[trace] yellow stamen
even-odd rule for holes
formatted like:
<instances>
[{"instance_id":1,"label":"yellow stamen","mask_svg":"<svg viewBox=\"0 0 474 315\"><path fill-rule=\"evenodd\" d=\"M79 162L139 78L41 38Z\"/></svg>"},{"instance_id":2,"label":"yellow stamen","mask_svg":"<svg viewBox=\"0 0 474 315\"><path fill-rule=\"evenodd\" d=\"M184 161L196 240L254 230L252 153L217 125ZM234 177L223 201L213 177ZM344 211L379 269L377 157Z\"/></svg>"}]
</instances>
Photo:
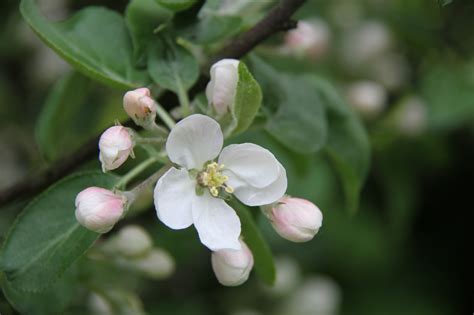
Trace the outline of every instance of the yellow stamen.
<instances>
[{"instance_id":1,"label":"yellow stamen","mask_svg":"<svg viewBox=\"0 0 474 315\"><path fill-rule=\"evenodd\" d=\"M224 168L224 164L219 164L215 162L210 162L203 171L199 173L197 178L198 182L201 186L207 187L212 196L218 197L220 189L224 189L225 192L230 193L234 191L232 187L225 184L228 179L229 178L221 173Z\"/></svg>"}]
</instances>

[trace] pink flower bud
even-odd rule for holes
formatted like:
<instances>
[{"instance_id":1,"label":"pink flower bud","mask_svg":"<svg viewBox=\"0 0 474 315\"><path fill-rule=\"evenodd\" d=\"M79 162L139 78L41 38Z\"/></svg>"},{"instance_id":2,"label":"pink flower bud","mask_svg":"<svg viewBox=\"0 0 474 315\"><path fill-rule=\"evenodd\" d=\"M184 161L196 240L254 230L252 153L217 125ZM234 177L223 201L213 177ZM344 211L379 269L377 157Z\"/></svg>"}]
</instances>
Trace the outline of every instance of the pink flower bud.
<instances>
[{"instance_id":1,"label":"pink flower bud","mask_svg":"<svg viewBox=\"0 0 474 315\"><path fill-rule=\"evenodd\" d=\"M385 24L375 21L366 21L346 34L342 39L341 56L346 66L356 69L367 65L372 66L374 58L381 56L390 51L393 45L393 39L389 28Z\"/></svg>"},{"instance_id":2,"label":"pink flower bud","mask_svg":"<svg viewBox=\"0 0 474 315\"><path fill-rule=\"evenodd\" d=\"M281 237L294 242L305 242L311 240L318 231L322 224L322 214L318 207L309 201L304 199L285 196L276 203L266 208L264 212L270 220L275 230Z\"/></svg>"},{"instance_id":3,"label":"pink flower bud","mask_svg":"<svg viewBox=\"0 0 474 315\"><path fill-rule=\"evenodd\" d=\"M113 126L115 127L108 128L102 135L99 141L99 147L100 151L99 158L102 164L102 168L104 172L110 170L116 169L125 162L130 155L133 155L133 150L134 144L132 139L131 132L129 129L122 126Z\"/></svg>"},{"instance_id":4,"label":"pink flower bud","mask_svg":"<svg viewBox=\"0 0 474 315\"><path fill-rule=\"evenodd\" d=\"M285 38L285 45L292 53L301 54L317 59L324 56L328 51L330 43L330 31L328 25L322 20L317 19L309 21L299 21L296 29L289 31Z\"/></svg>"},{"instance_id":5,"label":"pink flower bud","mask_svg":"<svg viewBox=\"0 0 474 315\"><path fill-rule=\"evenodd\" d=\"M135 257L142 256L149 252L153 247L153 242L150 236L145 229L140 226L136 225L129 225L124 227L113 237L109 239L108 248L112 251L123 255L129 257Z\"/></svg>"},{"instance_id":6,"label":"pink flower bud","mask_svg":"<svg viewBox=\"0 0 474 315\"><path fill-rule=\"evenodd\" d=\"M239 60L233 59L223 59L213 65L210 71L211 80L208 84L206 90L206 95L209 103L220 116L230 111L230 107L234 104L238 81L239 77L238 72Z\"/></svg>"},{"instance_id":7,"label":"pink flower bud","mask_svg":"<svg viewBox=\"0 0 474 315\"><path fill-rule=\"evenodd\" d=\"M383 86L375 82L369 81L359 81L349 86L347 92L347 97L350 105L363 117L368 119L373 118L377 116L385 109L387 100L387 93Z\"/></svg>"},{"instance_id":8,"label":"pink flower bud","mask_svg":"<svg viewBox=\"0 0 474 315\"><path fill-rule=\"evenodd\" d=\"M124 213L124 209L126 202L125 197L114 193L112 191L98 187L89 187L78 194L75 201L76 210L75 211L75 216L79 223L88 229L100 233L105 233L112 229L116 222L121 218Z\"/></svg>"},{"instance_id":9,"label":"pink flower bud","mask_svg":"<svg viewBox=\"0 0 474 315\"><path fill-rule=\"evenodd\" d=\"M414 136L418 135L423 132L426 127L427 113L427 106L423 100L417 96L410 96L403 100L399 106L395 114L395 122L400 132L408 136Z\"/></svg>"},{"instance_id":10,"label":"pink flower bud","mask_svg":"<svg viewBox=\"0 0 474 315\"><path fill-rule=\"evenodd\" d=\"M124 109L128 115L130 117L139 125L150 121L154 121L156 116L156 110L155 101L151 97L150 90L146 88L141 88L131 91L129 91L124 95L123 102Z\"/></svg>"},{"instance_id":11,"label":"pink flower bud","mask_svg":"<svg viewBox=\"0 0 474 315\"><path fill-rule=\"evenodd\" d=\"M252 253L244 242L240 239L241 249L237 250L231 249L224 249L212 253L211 260L213 269L219 283L226 286L237 286L243 283L248 279L250 271L253 267L254 262Z\"/></svg>"},{"instance_id":12,"label":"pink flower bud","mask_svg":"<svg viewBox=\"0 0 474 315\"><path fill-rule=\"evenodd\" d=\"M175 270L175 262L172 256L166 251L158 248L154 248L146 255L137 259L129 261L131 268L140 272L154 279L164 279L172 275Z\"/></svg>"}]
</instances>

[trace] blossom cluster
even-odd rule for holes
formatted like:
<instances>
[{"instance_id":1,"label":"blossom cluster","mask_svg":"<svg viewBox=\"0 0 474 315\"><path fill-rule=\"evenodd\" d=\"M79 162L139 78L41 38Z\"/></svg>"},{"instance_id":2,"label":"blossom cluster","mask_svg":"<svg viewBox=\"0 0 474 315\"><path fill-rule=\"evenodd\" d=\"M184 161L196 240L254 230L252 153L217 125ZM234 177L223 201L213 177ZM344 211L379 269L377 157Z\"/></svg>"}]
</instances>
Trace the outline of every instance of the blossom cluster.
<instances>
[{"instance_id":1,"label":"blossom cluster","mask_svg":"<svg viewBox=\"0 0 474 315\"><path fill-rule=\"evenodd\" d=\"M194 113L176 122L169 123L170 117L159 117L168 122L169 131L156 123L156 115L163 115L163 110L153 98L149 89L142 88L125 93L123 107L133 121L154 136L146 138L130 128L118 125L105 130L99 141L99 158L104 172L119 168L130 157L134 158L134 146L144 146L152 158L164 165L154 188L153 198L158 220L171 229L184 229L194 225L202 244L212 251L211 261L216 277L221 284L229 286L239 285L247 280L254 263L251 244L246 244L238 212L231 206L236 202L252 207L260 207L279 235L293 242L303 242L312 239L322 225L322 213L314 204L306 200L285 195L287 188L287 175L285 169L272 152L254 143L231 144L224 147L224 136L220 123L208 115ZM76 218L81 225L95 232L104 233L110 231L117 222L125 216L130 205L136 198L138 192L144 185L140 184L130 191L120 190L120 184L112 190L99 187L89 187L78 194L76 200ZM231 59L223 59L211 67L211 79L206 90L210 111L218 118L231 111L236 97L239 78L238 68L240 61ZM137 243L136 233L127 233L114 242ZM127 243L120 246L128 250ZM125 175L122 183L131 176Z\"/></svg>"}]
</instances>

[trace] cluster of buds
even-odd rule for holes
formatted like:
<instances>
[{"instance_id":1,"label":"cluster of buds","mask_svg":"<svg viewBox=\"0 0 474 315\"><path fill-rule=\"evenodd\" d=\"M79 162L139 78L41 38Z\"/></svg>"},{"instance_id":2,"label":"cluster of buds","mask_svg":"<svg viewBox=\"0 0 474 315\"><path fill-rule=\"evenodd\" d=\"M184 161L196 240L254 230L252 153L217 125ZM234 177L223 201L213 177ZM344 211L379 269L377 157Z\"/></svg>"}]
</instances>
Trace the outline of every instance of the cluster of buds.
<instances>
[{"instance_id":1,"label":"cluster of buds","mask_svg":"<svg viewBox=\"0 0 474 315\"><path fill-rule=\"evenodd\" d=\"M99 149L100 151L99 158L102 164L102 168L104 172L116 169L122 165L127 160L129 156L134 157L133 149L135 145L135 133L132 129L121 126L115 126L106 130L102 135L99 142ZM140 88L135 90L127 92L123 99L123 105L124 109L129 116L136 124L146 129L151 129L155 128L156 110L156 104L151 96L149 88Z\"/></svg>"},{"instance_id":2,"label":"cluster of buds","mask_svg":"<svg viewBox=\"0 0 474 315\"><path fill-rule=\"evenodd\" d=\"M133 149L136 144L147 145L158 139L162 147L159 152L153 148L149 149L151 163L158 161L166 152L167 160L173 163L164 173L156 172L160 177L150 176L157 182L154 191L154 202L158 218L171 229L182 229L194 224L202 243L212 251L211 260L213 270L221 285L238 286L247 280L254 264L252 252L242 239L240 219L233 208L225 202L227 197L234 197L247 206L260 206L276 230L282 237L295 242L304 242L313 238L322 225L322 213L316 206L307 200L285 196L287 185L286 169L269 150L252 143L233 144L223 148L224 134L219 123L208 116L196 114L184 118L176 124L151 97L149 89L141 88L126 93L124 97L124 109L136 124L146 129L151 133L156 132L156 138L142 138L133 130L119 125L107 129L102 135L99 142L99 157L104 172L119 168L130 157L134 157ZM165 250L154 247L151 239L144 229L138 226L127 226L104 242L100 250L120 266L160 280L174 272L174 260ZM107 233L125 215L130 203L137 198L139 190L147 185L140 184L131 191L113 191L97 187L89 187L78 194L76 200L76 218L82 226L99 233ZM211 67L211 79L206 89L210 110L219 118L233 111L239 79L239 60L223 59ZM116 187L122 188L127 182L148 165L144 162L124 176ZM155 122L157 113L170 129L164 146L163 130Z\"/></svg>"},{"instance_id":3,"label":"cluster of buds","mask_svg":"<svg viewBox=\"0 0 474 315\"><path fill-rule=\"evenodd\" d=\"M273 204L261 207L264 214L267 216L275 230L281 237L293 242L306 242L312 239L318 232L322 225L323 218L322 213L316 205L309 201L304 199L285 196L277 202ZM212 266L217 279L222 285L229 286L236 286L245 282L248 278L254 263L252 253L248 247L241 239L241 249L237 250L233 249L227 249L216 251L212 253Z\"/></svg>"},{"instance_id":4,"label":"cluster of buds","mask_svg":"<svg viewBox=\"0 0 474 315\"><path fill-rule=\"evenodd\" d=\"M175 264L173 259L169 253L163 249L155 247L151 238L145 229L137 225L129 225L124 227L116 234L106 241L100 248L104 254L111 257L116 264L125 269L137 272L153 279L161 279L169 277L173 273L175 268Z\"/></svg>"},{"instance_id":5,"label":"cluster of buds","mask_svg":"<svg viewBox=\"0 0 474 315\"><path fill-rule=\"evenodd\" d=\"M125 193L117 191L112 191L98 187L89 187L78 194L76 198L76 209L75 214L79 223L90 230L100 233L105 233L111 230L114 225L124 216L128 206L127 198ZM136 132L132 129L120 125L116 125L105 130L102 134L99 141L99 159L101 163L103 172L117 169L126 162L129 157L134 158L134 148L136 144L137 136ZM152 97L149 89L145 88L141 88L128 92L124 95L123 102L124 109L137 125L141 126L146 129L156 129L156 104Z\"/></svg>"}]
</instances>

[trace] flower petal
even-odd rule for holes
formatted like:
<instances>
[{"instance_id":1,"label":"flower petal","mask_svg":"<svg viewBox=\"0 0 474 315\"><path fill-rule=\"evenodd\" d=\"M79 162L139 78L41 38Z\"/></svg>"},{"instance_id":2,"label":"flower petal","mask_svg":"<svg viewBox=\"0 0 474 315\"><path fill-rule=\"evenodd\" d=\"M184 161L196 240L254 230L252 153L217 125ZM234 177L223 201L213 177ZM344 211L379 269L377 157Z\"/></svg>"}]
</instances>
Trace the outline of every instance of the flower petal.
<instances>
[{"instance_id":1,"label":"flower petal","mask_svg":"<svg viewBox=\"0 0 474 315\"><path fill-rule=\"evenodd\" d=\"M212 197L207 191L203 196L196 197L193 206L193 220L201 241L204 245L213 251L224 249L240 249L239 237L241 232L240 220L235 212L224 200Z\"/></svg>"},{"instance_id":2,"label":"flower petal","mask_svg":"<svg viewBox=\"0 0 474 315\"><path fill-rule=\"evenodd\" d=\"M219 124L214 120L207 116L199 114L194 114L180 121L170 132L166 145L166 151L171 161L188 169L201 169L204 163L217 157L223 145L223 135Z\"/></svg>"},{"instance_id":3,"label":"flower petal","mask_svg":"<svg viewBox=\"0 0 474 315\"><path fill-rule=\"evenodd\" d=\"M250 185L258 188L262 188L267 186L275 181L280 173L279 166L279 162L271 152L258 145L250 143L245 143L243 144L233 144L226 147L222 150L219 159L219 164L224 164L226 170L231 171L231 174L226 174L229 178L229 184L234 188L236 188L244 182ZM234 178L236 174L238 178Z\"/></svg>"},{"instance_id":4,"label":"flower petal","mask_svg":"<svg viewBox=\"0 0 474 315\"><path fill-rule=\"evenodd\" d=\"M154 202L158 217L164 224L173 229L183 229L188 227L193 223L192 212L192 203L194 198L196 197L195 192L196 183L189 176L188 172L185 170L179 170L175 168L172 168L162 176L157 183L154 192Z\"/></svg>"},{"instance_id":5,"label":"flower petal","mask_svg":"<svg viewBox=\"0 0 474 315\"><path fill-rule=\"evenodd\" d=\"M249 206L258 206L263 205L270 204L277 201L285 194L287 187L287 182L286 171L282 165L278 162L280 170L278 177L274 182L267 186L263 188L259 188L248 185L243 185L234 189L234 194L240 201Z\"/></svg>"}]
</instances>

